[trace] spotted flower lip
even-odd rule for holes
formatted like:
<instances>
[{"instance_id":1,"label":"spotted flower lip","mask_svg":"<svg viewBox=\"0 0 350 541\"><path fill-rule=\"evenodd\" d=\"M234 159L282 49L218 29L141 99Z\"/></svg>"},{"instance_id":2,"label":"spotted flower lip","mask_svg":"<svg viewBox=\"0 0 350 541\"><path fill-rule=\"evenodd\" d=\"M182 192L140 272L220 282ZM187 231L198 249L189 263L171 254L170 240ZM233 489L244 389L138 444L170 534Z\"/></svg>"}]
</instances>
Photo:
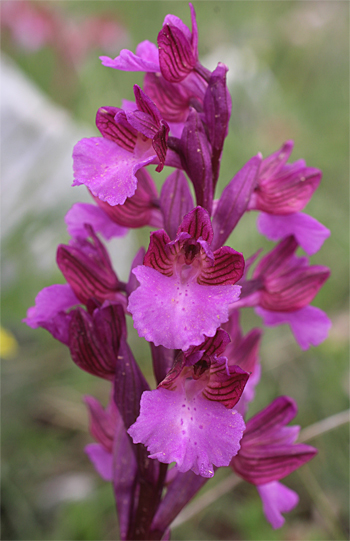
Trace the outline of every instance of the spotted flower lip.
<instances>
[{"instance_id":1,"label":"spotted flower lip","mask_svg":"<svg viewBox=\"0 0 350 541\"><path fill-rule=\"evenodd\" d=\"M218 356L223 353L230 339L225 331L219 328L214 337L206 337L203 343L196 347L191 347L187 352L178 354L170 371L155 391L144 392L141 399L141 408L139 417L128 431L135 443L141 442L146 445L151 454L149 458L155 458L162 462L168 463L175 461L179 472L185 472L191 469L195 473L204 477L212 477L214 473L214 466L227 465L228 455L236 455L244 427L241 415L233 409L239 400L249 377L248 373L236 366L228 366L227 358ZM215 446L209 442L215 440Z\"/></svg>"},{"instance_id":2,"label":"spotted flower lip","mask_svg":"<svg viewBox=\"0 0 350 541\"><path fill-rule=\"evenodd\" d=\"M151 453L149 457L167 463L176 462L178 471L183 472L191 470L198 475L211 478L214 474L214 466L227 466L233 456L238 452L240 440L245 426L242 417L234 410L227 409L220 403L207 401L201 394L196 394L194 389L196 382L190 381L173 391L162 388L144 392L141 398L141 404L140 415L135 424L130 427L128 432L135 443L143 442Z\"/></svg>"},{"instance_id":3,"label":"spotted flower lip","mask_svg":"<svg viewBox=\"0 0 350 541\"><path fill-rule=\"evenodd\" d=\"M244 266L243 256L229 247L223 247L211 253L210 244L213 238L213 231L208 213L202 207L197 207L185 216L178 230L178 237L172 242L164 230L152 233L150 245L145 257L143 266L139 266L133 271L141 285L130 295L128 309L133 314L134 324L139 334L155 344L170 348L187 350L191 345L199 345L204 339L204 335L213 337L220 324L228 319L228 305L238 299L240 288L234 285L243 274Z\"/></svg>"}]
</instances>

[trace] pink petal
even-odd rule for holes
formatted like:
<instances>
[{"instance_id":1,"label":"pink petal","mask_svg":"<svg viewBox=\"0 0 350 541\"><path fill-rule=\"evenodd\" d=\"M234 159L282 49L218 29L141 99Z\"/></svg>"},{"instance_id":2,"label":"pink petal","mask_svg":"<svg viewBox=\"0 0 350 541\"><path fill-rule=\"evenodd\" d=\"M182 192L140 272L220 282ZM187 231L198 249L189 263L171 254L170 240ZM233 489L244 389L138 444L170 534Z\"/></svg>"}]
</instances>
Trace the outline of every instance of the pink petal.
<instances>
[{"instance_id":1,"label":"pink petal","mask_svg":"<svg viewBox=\"0 0 350 541\"><path fill-rule=\"evenodd\" d=\"M158 56L158 49L156 45L146 40L137 45L136 54L126 49L121 50L120 55L113 59L106 56L101 56L102 65L116 69L126 71L135 71L156 72L160 71Z\"/></svg>"},{"instance_id":2,"label":"pink petal","mask_svg":"<svg viewBox=\"0 0 350 541\"><path fill-rule=\"evenodd\" d=\"M265 310L259 307L255 308L256 313L262 318L266 326L275 326L286 323L289 324L294 335L302 350L308 349L310 345L317 346L327 338L329 330L332 324L331 321L325 313L317 307L311 306L307 306L301 309L291 312L274 312Z\"/></svg>"},{"instance_id":3,"label":"pink petal","mask_svg":"<svg viewBox=\"0 0 350 541\"><path fill-rule=\"evenodd\" d=\"M150 142L149 147L145 146L138 154L136 150L132 153L120 147L115 143L107 139L99 137L81 139L74 148L73 155L74 181L73 186L84 184L88 187L94 196L98 197L103 201L107 201L110 205L123 204L127 197L131 197L135 193L137 184L136 172L143 166L157 160L156 156Z\"/></svg>"},{"instance_id":4,"label":"pink petal","mask_svg":"<svg viewBox=\"0 0 350 541\"><path fill-rule=\"evenodd\" d=\"M28 309L27 316L23 321L29 326L33 328L36 328L55 317L59 312L64 311L80 303L70 286L67 284L57 284L45 288L38 293L35 300L35 306Z\"/></svg>"},{"instance_id":5,"label":"pink petal","mask_svg":"<svg viewBox=\"0 0 350 541\"><path fill-rule=\"evenodd\" d=\"M113 455L105 450L102 445L93 443L94 444L88 444L85 448L85 452L94 466L98 474L106 481L112 481L113 477Z\"/></svg>"},{"instance_id":6,"label":"pink petal","mask_svg":"<svg viewBox=\"0 0 350 541\"><path fill-rule=\"evenodd\" d=\"M106 213L100 208L94 205L86 203L75 203L65 216L65 221L67 225L67 232L73 237L87 238L90 234L88 230L84 227L86 223L92 226L95 232L99 232L108 240L114 237L118 237L126 235L128 229L119 225L112 221Z\"/></svg>"},{"instance_id":7,"label":"pink petal","mask_svg":"<svg viewBox=\"0 0 350 541\"><path fill-rule=\"evenodd\" d=\"M271 524L274 529L280 528L284 524L285 520L281 513L289 512L298 504L299 500L297 493L278 482L275 481L267 484L257 486L258 491L263 503L263 510L266 518Z\"/></svg>"},{"instance_id":8,"label":"pink petal","mask_svg":"<svg viewBox=\"0 0 350 541\"><path fill-rule=\"evenodd\" d=\"M330 236L330 231L318 221L312 217L300 212L286 215L274 215L261 212L258 218L257 227L260 233L266 236L269 240L276 241L293 234L297 240L299 245L310 255L315 254L322 246L324 240Z\"/></svg>"},{"instance_id":9,"label":"pink petal","mask_svg":"<svg viewBox=\"0 0 350 541\"><path fill-rule=\"evenodd\" d=\"M181 349L186 350L192 345L199 345L205 340L205 336L213 336L221 323L228 320L228 305L238 299L240 291L240 286L233 285L221 286L201 286L196 282L182 283L175 275L168 277L149 267L140 266L133 270L141 286L132 293L129 299L128 310L132 313L135 327L140 335L157 345L162 345L171 349Z\"/></svg>"},{"instance_id":10,"label":"pink petal","mask_svg":"<svg viewBox=\"0 0 350 541\"><path fill-rule=\"evenodd\" d=\"M128 431L135 443L143 442L151 453L150 458L155 458L161 462L168 463L175 461L180 472L185 472L191 469L198 475L211 478L214 474L214 466L227 466L233 456L237 454L240 447L239 443L245 427L242 417L234 410L229 410L219 403L207 401L201 394L190 397L183 386L178 390L172 391L162 388L152 391L147 391L142 394L140 415L135 423ZM188 381L188 385L193 385L194 381Z\"/></svg>"}]
</instances>

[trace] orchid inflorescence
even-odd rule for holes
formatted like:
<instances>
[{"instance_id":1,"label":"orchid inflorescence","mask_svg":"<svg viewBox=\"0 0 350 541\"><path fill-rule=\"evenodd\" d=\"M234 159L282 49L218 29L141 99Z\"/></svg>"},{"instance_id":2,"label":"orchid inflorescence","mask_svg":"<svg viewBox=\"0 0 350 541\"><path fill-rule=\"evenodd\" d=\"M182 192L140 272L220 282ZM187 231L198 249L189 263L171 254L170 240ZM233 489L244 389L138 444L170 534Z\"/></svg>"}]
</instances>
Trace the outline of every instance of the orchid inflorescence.
<instances>
[{"instance_id":1,"label":"orchid inflorescence","mask_svg":"<svg viewBox=\"0 0 350 541\"><path fill-rule=\"evenodd\" d=\"M39 293L25 320L32 328L42 326L69 348L73 360L81 369L111 382L111 398L105 410L94 397L86 397L91 433L97 443L87 445L86 452L101 477L113 483L122 539L169 539L172 520L219 467L230 466L238 476L257 486L266 517L275 529L283 524L282 512L290 511L297 503L298 495L278 481L315 456L316 448L296 442L299 426L286 426L298 413L294 399L282 395L245 423L245 417L260 376L259 348L263 329L255 328L244 336L240 326L240 309L252 306L266 327L288 323L302 350L325 340L331 322L321 310L309 305L329 275L327 267L310 265L307 257L295 255L300 246L309 256L318 251L330 232L313 218L301 212L320 183L322 171L305 165L304 160L288 163L294 142L288 141L266 159L258 152L230 180L218 200L214 200L224 142L228 132L232 101L226 84L227 67L221 62L212 73L198 62L198 34L194 9L191 3L192 32L177 16L167 15L158 37L158 47L147 40L137 45L136 54L124 49L116 59L101 57L103 65L120 70L145 72L144 87L134 86L135 102L124 101L123 108L104 106L97 111L96 124L102 136L83 139L74 147L74 185L86 185L96 204L75 204L65 217L71 241L57 249L57 263L68 284L47 287ZM142 247L135 256L127 284L118 278L98 234L108 240L144 226L154 227L147 252ZM257 252L246 263L242 254L224 245L245 212L258 211L258 231L278 244L262 258ZM127 342L126 317L131 317L139 335L149 341L157 389L151 390ZM159 196L147 166L154 164L158 172L168 165L174 169L164 182Z\"/></svg>"}]
</instances>

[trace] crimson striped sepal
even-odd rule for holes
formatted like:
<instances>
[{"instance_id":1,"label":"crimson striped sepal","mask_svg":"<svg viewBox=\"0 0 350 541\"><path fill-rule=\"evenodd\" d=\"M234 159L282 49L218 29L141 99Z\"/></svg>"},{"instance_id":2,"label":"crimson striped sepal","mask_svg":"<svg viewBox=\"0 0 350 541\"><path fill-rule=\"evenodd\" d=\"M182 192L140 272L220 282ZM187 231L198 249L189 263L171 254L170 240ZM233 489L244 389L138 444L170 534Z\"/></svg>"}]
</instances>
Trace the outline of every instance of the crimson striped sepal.
<instances>
[{"instance_id":1,"label":"crimson striped sepal","mask_svg":"<svg viewBox=\"0 0 350 541\"><path fill-rule=\"evenodd\" d=\"M102 303L107 299L114 299L116 294L119 290L119 281L114 271L107 251L94 232L92 226L86 226L89 230L89 234L91 241L80 238L72 240L69 245L58 245L56 258L58 266L77 297L85 305L90 298L94 298Z\"/></svg>"},{"instance_id":2,"label":"crimson striped sepal","mask_svg":"<svg viewBox=\"0 0 350 541\"><path fill-rule=\"evenodd\" d=\"M243 255L240 253L225 245L224 247L220 248L214 252L214 265L212 266L208 265L204 266L197 280L200 285L233 285L243 276L245 263Z\"/></svg>"},{"instance_id":3,"label":"crimson striped sepal","mask_svg":"<svg viewBox=\"0 0 350 541\"><path fill-rule=\"evenodd\" d=\"M160 230L151 233L150 238L150 244L144 259L144 265L152 268L164 275L169 277L173 275L173 264L174 256L169 257L169 249L167 249L167 244L170 243L170 238L164 230ZM175 245L172 245L173 250L176 249Z\"/></svg>"},{"instance_id":4,"label":"crimson striped sepal","mask_svg":"<svg viewBox=\"0 0 350 541\"><path fill-rule=\"evenodd\" d=\"M131 126L146 137L152 140L152 145L160 162L156 169L159 173L164 167L167 149L167 144L168 134L170 129L166 121L162 117L158 109L151 99L146 95L138 85L134 85L134 91L137 109L133 111L126 111L126 117Z\"/></svg>"},{"instance_id":5,"label":"crimson striped sepal","mask_svg":"<svg viewBox=\"0 0 350 541\"><path fill-rule=\"evenodd\" d=\"M196 240L201 238L205 241L210 245L213 239L213 231L211 222L209 214L205 209L200 206L198 206L192 210L192 211L185 215L179 228L176 234L179 236L181 232L188 233L192 238Z\"/></svg>"},{"instance_id":6,"label":"crimson striped sepal","mask_svg":"<svg viewBox=\"0 0 350 541\"><path fill-rule=\"evenodd\" d=\"M235 472L247 481L256 485L260 485L281 479L313 458L317 452L316 448L303 444L294 444L299 432L299 426L286 427L286 425L294 418L297 412L297 406L291 398L283 396L274 400L271 404L248 421L241 443L241 448L239 452L232 460L231 465Z\"/></svg>"},{"instance_id":7,"label":"crimson striped sepal","mask_svg":"<svg viewBox=\"0 0 350 541\"><path fill-rule=\"evenodd\" d=\"M115 117L119 113L124 113L121 109L116 107L106 106L98 109L96 116L96 125L103 137L112 141L122 148L130 152L134 150L137 138L137 130L130 125L126 120L125 113L124 116L124 121L120 121L120 114L118 122Z\"/></svg>"},{"instance_id":8,"label":"crimson striped sepal","mask_svg":"<svg viewBox=\"0 0 350 541\"><path fill-rule=\"evenodd\" d=\"M264 182L259 184L251 200L250 208L277 215L284 215L301 211L310 200L313 194L318 187L322 177L322 172L318 169L305 166L303 160L290 164L286 164L277 176L271 178Z\"/></svg>"},{"instance_id":9,"label":"crimson striped sepal","mask_svg":"<svg viewBox=\"0 0 350 541\"><path fill-rule=\"evenodd\" d=\"M197 59L191 43L185 34L176 26L169 24L165 24L159 33L157 38L159 53L159 62L162 75L168 81L172 83L179 83L191 73L197 62Z\"/></svg>"},{"instance_id":10,"label":"crimson striped sepal","mask_svg":"<svg viewBox=\"0 0 350 541\"><path fill-rule=\"evenodd\" d=\"M203 343L197 346L191 346L185 353L186 361L187 365L192 365L205 355L209 357L216 355L216 357L220 357L223 353L230 342L230 338L229 334L225 331L223 329L219 328L213 337L206 337ZM198 360L197 353L202 353L201 357Z\"/></svg>"},{"instance_id":11,"label":"crimson striped sepal","mask_svg":"<svg viewBox=\"0 0 350 541\"><path fill-rule=\"evenodd\" d=\"M124 312L122 305L116 304L110 304L104 307L95 309L92 316L80 307L70 312L71 318L69 330L69 348L73 360L80 368L89 373L104 379L113 380L115 376L116 363L118 362L118 353L122 336L126 336L126 328Z\"/></svg>"},{"instance_id":12,"label":"crimson striped sepal","mask_svg":"<svg viewBox=\"0 0 350 541\"><path fill-rule=\"evenodd\" d=\"M257 186L251 197L249 204L249 209L259 210L276 215L284 215L298 212L304 208L317 188L322 177L322 172L315 168L307 167L304 160L299 160L291 164L286 163L289 158L294 146L293 141L287 141L280 149L263 160L260 168Z\"/></svg>"},{"instance_id":13,"label":"crimson striped sepal","mask_svg":"<svg viewBox=\"0 0 350 541\"><path fill-rule=\"evenodd\" d=\"M277 311L294 311L305 307L310 303L329 276L330 272L328 268L323 266L309 266L306 257L299 258L294 255L298 245L293 235L283 240L269 253L259 262L253 274L253 279L261 279L264 285L260 295L259 305L266 310Z\"/></svg>"},{"instance_id":14,"label":"crimson striped sepal","mask_svg":"<svg viewBox=\"0 0 350 541\"><path fill-rule=\"evenodd\" d=\"M263 183L270 178L278 174L285 165L289 158L293 150L294 144L293 140L287 140L282 146L282 147L272 154L263 159L261 165L259 175L259 180Z\"/></svg>"},{"instance_id":15,"label":"crimson striped sepal","mask_svg":"<svg viewBox=\"0 0 350 541\"><path fill-rule=\"evenodd\" d=\"M210 400L222 403L226 408L231 409L237 404L244 390L246 384L249 378L249 374L243 370L238 366L228 366L226 357L221 357L211 363L209 374L209 380L207 385L203 391L203 395Z\"/></svg>"},{"instance_id":16,"label":"crimson striped sepal","mask_svg":"<svg viewBox=\"0 0 350 541\"><path fill-rule=\"evenodd\" d=\"M146 93L153 101L156 105L161 113L164 119L169 122L185 122L189 111L189 101L194 93L188 91L186 87L182 85L175 85L169 82L157 73L146 73L143 86Z\"/></svg>"}]
</instances>

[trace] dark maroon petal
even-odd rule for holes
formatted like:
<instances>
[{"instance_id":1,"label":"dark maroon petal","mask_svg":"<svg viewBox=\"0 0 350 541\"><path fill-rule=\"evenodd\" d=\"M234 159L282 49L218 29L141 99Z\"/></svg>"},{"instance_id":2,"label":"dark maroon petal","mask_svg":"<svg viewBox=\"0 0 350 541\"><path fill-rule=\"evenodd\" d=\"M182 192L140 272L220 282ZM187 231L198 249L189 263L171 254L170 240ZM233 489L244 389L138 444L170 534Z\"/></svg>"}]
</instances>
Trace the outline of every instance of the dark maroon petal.
<instances>
[{"instance_id":1,"label":"dark maroon petal","mask_svg":"<svg viewBox=\"0 0 350 541\"><path fill-rule=\"evenodd\" d=\"M193 53L192 46L187 38L180 29L172 25L166 24L159 33L157 39L159 51L159 58L160 68L163 76L168 82L177 83L183 80L192 70L195 66L197 61L196 57Z\"/></svg>"},{"instance_id":2,"label":"dark maroon petal","mask_svg":"<svg viewBox=\"0 0 350 541\"><path fill-rule=\"evenodd\" d=\"M233 458L231 464L233 468L241 477L254 484L258 485L281 479L315 456L317 450L307 445L294 443L300 427L289 427L285 426L296 416L297 408L295 401L288 397L283 396L277 398L266 408L248 421L241 443L241 448L237 456Z\"/></svg>"},{"instance_id":3,"label":"dark maroon petal","mask_svg":"<svg viewBox=\"0 0 350 541\"><path fill-rule=\"evenodd\" d=\"M176 235L179 235L183 232L188 233L192 238L196 240L201 238L205 241L210 245L212 241L213 237L213 232L209 214L206 210L198 206L189 213L185 215L179 228Z\"/></svg>"},{"instance_id":4,"label":"dark maroon petal","mask_svg":"<svg viewBox=\"0 0 350 541\"><path fill-rule=\"evenodd\" d=\"M158 537L154 536L155 539L160 538L160 534L166 530L183 508L209 479L195 474L191 471L184 473L178 473L168 488L166 493L159 506L152 523L151 531L158 535Z\"/></svg>"},{"instance_id":5,"label":"dark maroon petal","mask_svg":"<svg viewBox=\"0 0 350 541\"><path fill-rule=\"evenodd\" d=\"M156 270L166 276L172 276L173 272L173 262L171 258L169 258L169 252L166 248L166 245L170 242L170 238L164 230L160 230L151 233L150 238L150 244L145 256L144 261L144 265L152 268Z\"/></svg>"},{"instance_id":6,"label":"dark maroon petal","mask_svg":"<svg viewBox=\"0 0 350 541\"><path fill-rule=\"evenodd\" d=\"M227 90L226 83L226 75L228 68L220 62L217 67L211 74L204 99L204 107L205 119L209 134L209 138L212 148L212 159L213 181L215 187L219 175L219 171L221 155L224 142L228 129L229 116L230 116Z\"/></svg>"},{"instance_id":7,"label":"dark maroon petal","mask_svg":"<svg viewBox=\"0 0 350 541\"><path fill-rule=\"evenodd\" d=\"M180 352L175 359L173 365L171 369L167 374L165 378L159 383L158 387L164 387L165 389L172 390L176 389L177 384L176 383L177 378L179 377L184 367L185 367L186 361L184 354Z\"/></svg>"},{"instance_id":8,"label":"dark maroon petal","mask_svg":"<svg viewBox=\"0 0 350 541\"><path fill-rule=\"evenodd\" d=\"M257 266L253 274L253 279L257 280L261 279L261 292L259 303L264 309L275 311L294 311L302 308L310 303L329 276L330 272L328 268L321 266L308 266L305 258L298 258L293 255L298 246L297 242L293 236L289 236L282 241L268 254L263 258Z\"/></svg>"},{"instance_id":9,"label":"dark maroon petal","mask_svg":"<svg viewBox=\"0 0 350 541\"><path fill-rule=\"evenodd\" d=\"M108 253L90 226L90 236L93 242L83 239L77 239L70 245L59 245L57 251L57 263L61 271L77 297L82 303L86 304L89 298L95 298L101 302L107 299L115 299L115 294L119 289L119 282L111 264Z\"/></svg>"},{"instance_id":10,"label":"dark maroon petal","mask_svg":"<svg viewBox=\"0 0 350 541\"><path fill-rule=\"evenodd\" d=\"M297 403L291 398L286 396L282 396L277 398L268 406L249 420L246 424L246 430L244 434L245 442L251 444L255 442L259 443L259 440L269 434L272 440L272 434L276 434L280 429L288 424L297 415Z\"/></svg>"},{"instance_id":11,"label":"dark maroon petal","mask_svg":"<svg viewBox=\"0 0 350 541\"><path fill-rule=\"evenodd\" d=\"M121 147L130 152L132 152L135 146L137 137L137 131L132 126L127 123L123 124L116 122L115 118L118 113L122 111L121 109L108 106L99 108L96 115L96 126L104 137L116 143Z\"/></svg>"},{"instance_id":12,"label":"dark maroon petal","mask_svg":"<svg viewBox=\"0 0 350 541\"><path fill-rule=\"evenodd\" d=\"M127 343L124 337L122 337L118 353L118 361L115 368L115 376L114 399L116 405L123 419L126 430L135 422L139 414L141 396L144 391L150 389L142 373L135 360L130 348Z\"/></svg>"},{"instance_id":13,"label":"dark maroon petal","mask_svg":"<svg viewBox=\"0 0 350 541\"><path fill-rule=\"evenodd\" d=\"M162 117L157 107L151 99L147 95L138 85L134 85L134 92L137 109L145 113L151 117L153 121L155 126L159 127Z\"/></svg>"},{"instance_id":14,"label":"dark maroon petal","mask_svg":"<svg viewBox=\"0 0 350 541\"><path fill-rule=\"evenodd\" d=\"M206 337L203 343L197 346L191 346L185 353L186 357L188 357L199 351L203 351L208 357L216 356L217 357L221 356L230 342L230 337L227 332L219 328L216 333L213 337Z\"/></svg>"},{"instance_id":15,"label":"dark maroon petal","mask_svg":"<svg viewBox=\"0 0 350 541\"><path fill-rule=\"evenodd\" d=\"M223 245L246 210L253 190L256 185L262 156L258 155L250 159L244 166L233 178L223 191L213 216L213 226L214 234L213 249L217 248Z\"/></svg>"},{"instance_id":16,"label":"dark maroon petal","mask_svg":"<svg viewBox=\"0 0 350 541\"><path fill-rule=\"evenodd\" d=\"M306 205L319 185L322 177L322 172L317 169L309 167L301 167L296 170L285 166L278 175L259 185L254 193L255 201L251 207L268 213L281 215L293 213L301 211Z\"/></svg>"},{"instance_id":17,"label":"dark maroon petal","mask_svg":"<svg viewBox=\"0 0 350 541\"><path fill-rule=\"evenodd\" d=\"M203 395L210 400L222 403L226 408L231 409L234 407L239 400L243 392L245 386L249 378L249 374L237 366L229 366L229 376L227 372L226 362L218 362L213 362L210 367L209 377L209 381L203 392Z\"/></svg>"},{"instance_id":18,"label":"dark maroon petal","mask_svg":"<svg viewBox=\"0 0 350 541\"><path fill-rule=\"evenodd\" d=\"M102 308L94 311L93 316L95 327L100 339L104 345L114 352L118 352L120 344L121 337L126 337L127 333L126 324L123 306L121 304L105 303Z\"/></svg>"},{"instance_id":19,"label":"dark maroon petal","mask_svg":"<svg viewBox=\"0 0 350 541\"><path fill-rule=\"evenodd\" d=\"M165 163L167 150L167 146L168 134L170 129L167 123L163 119L160 124L160 128L159 129L153 138L152 145L155 151L160 162L156 169L157 173L158 172L162 171Z\"/></svg>"},{"instance_id":20,"label":"dark maroon petal","mask_svg":"<svg viewBox=\"0 0 350 541\"><path fill-rule=\"evenodd\" d=\"M276 446L271 445L269 449L264 450L265 456L258 456L253 448L251 453L247 453L245 448L242 447L238 454L234 457L231 463L235 472L247 481L256 485L265 484L273 481L280 480L313 458L317 452L316 448L303 444L294 445Z\"/></svg>"},{"instance_id":21,"label":"dark maroon petal","mask_svg":"<svg viewBox=\"0 0 350 541\"><path fill-rule=\"evenodd\" d=\"M118 415L118 411L106 411L102 406L98 400L91 396L85 396L84 400L88 408L89 416L89 431L93 438L104 447L107 452L112 452L115 427Z\"/></svg>"},{"instance_id":22,"label":"dark maroon petal","mask_svg":"<svg viewBox=\"0 0 350 541\"><path fill-rule=\"evenodd\" d=\"M187 179L181 170L175 170L172 174L168 176L162 187L160 198L160 206L164 219L164 227L171 239L175 239L179 227L185 215L193 209L193 201L191 193L189 189Z\"/></svg>"},{"instance_id":23,"label":"dark maroon petal","mask_svg":"<svg viewBox=\"0 0 350 541\"><path fill-rule=\"evenodd\" d=\"M253 276L254 279L263 276L272 275L277 272L280 272L281 267L285 266L286 262L292 257L298 246L294 236L289 236L284 239L270 252L261 259L254 271Z\"/></svg>"},{"instance_id":24,"label":"dark maroon petal","mask_svg":"<svg viewBox=\"0 0 350 541\"><path fill-rule=\"evenodd\" d=\"M158 127L153 118L147 113L141 111L135 110L137 111L127 111L126 116L127 120L133 128L144 135L146 137L152 140L158 130Z\"/></svg>"},{"instance_id":25,"label":"dark maroon petal","mask_svg":"<svg viewBox=\"0 0 350 541\"><path fill-rule=\"evenodd\" d=\"M257 328L251 330L242 340L239 346L234 350L230 350L230 344L228 347L228 351L225 351L230 363L235 364L239 366L247 372L251 373L253 372L258 360L258 355L262 334L262 330Z\"/></svg>"},{"instance_id":26,"label":"dark maroon petal","mask_svg":"<svg viewBox=\"0 0 350 541\"><path fill-rule=\"evenodd\" d=\"M202 270L197 280L198 283L202 285L233 285L243 276L244 270L244 260L243 255L239 253L227 246L226 246L219 249L214 252L214 265L205 267Z\"/></svg>"},{"instance_id":27,"label":"dark maroon petal","mask_svg":"<svg viewBox=\"0 0 350 541\"><path fill-rule=\"evenodd\" d=\"M69 348L73 361L82 369L92 374L105 379L113 380L114 377L121 337L125 332L125 324L123 308L119 305L111 305L104 308L96 309L92 317L81 308L71 311L72 317L69 330Z\"/></svg>"},{"instance_id":28,"label":"dark maroon petal","mask_svg":"<svg viewBox=\"0 0 350 541\"><path fill-rule=\"evenodd\" d=\"M188 91L181 85L171 83L167 81L158 73L145 73L144 86L145 91L154 102L165 120L169 122L185 122L189 112L189 100L193 93Z\"/></svg>"},{"instance_id":29,"label":"dark maroon petal","mask_svg":"<svg viewBox=\"0 0 350 541\"><path fill-rule=\"evenodd\" d=\"M205 132L204 127L199 115L195 110L191 108L181 136L180 146L181 154L181 159L183 167L193 184L196 196L197 205L204 207L211 215L213 196L213 178L211 160L211 149Z\"/></svg>"},{"instance_id":30,"label":"dark maroon petal","mask_svg":"<svg viewBox=\"0 0 350 541\"><path fill-rule=\"evenodd\" d=\"M175 350L166 348L163 345L155 346L153 342L150 342L151 351L153 364L153 369L157 384L159 384L165 378L167 374L171 369L174 363L174 358Z\"/></svg>"},{"instance_id":31,"label":"dark maroon petal","mask_svg":"<svg viewBox=\"0 0 350 541\"><path fill-rule=\"evenodd\" d=\"M125 204L112 206L98 198L93 196L96 202L114 222L125 227L135 228L161 223L161 214L159 208L157 191L153 180L151 176L145 168L141 168L136 173L136 177L138 182L135 194L131 197L126 199Z\"/></svg>"},{"instance_id":32,"label":"dark maroon petal","mask_svg":"<svg viewBox=\"0 0 350 541\"><path fill-rule=\"evenodd\" d=\"M290 140L283 144L281 148L274 153L264 159L261 164L260 174L259 176L262 182L263 181L279 173L279 172L284 166L288 160L292 152L294 144L293 140Z\"/></svg>"},{"instance_id":33,"label":"dark maroon petal","mask_svg":"<svg viewBox=\"0 0 350 541\"><path fill-rule=\"evenodd\" d=\"M294 311L305 307L311 302L330 275L329 269L321 266L309 266L311 267L294 268L275 279L265 279L265 289L261 291L259 305L266 310L280 311Z\"/></svg>"}]
</instances>

